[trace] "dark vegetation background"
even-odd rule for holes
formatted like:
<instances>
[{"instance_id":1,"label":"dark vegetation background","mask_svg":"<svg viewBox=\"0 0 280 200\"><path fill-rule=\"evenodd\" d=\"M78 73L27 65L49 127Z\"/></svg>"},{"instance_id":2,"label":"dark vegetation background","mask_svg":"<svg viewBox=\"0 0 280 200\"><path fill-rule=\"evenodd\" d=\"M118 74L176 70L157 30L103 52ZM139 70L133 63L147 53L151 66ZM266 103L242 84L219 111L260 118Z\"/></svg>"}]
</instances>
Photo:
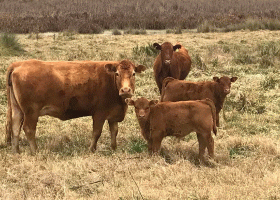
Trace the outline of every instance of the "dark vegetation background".
<instances>
[{"instance_id":1,"label":"dark vegetation background","mask_svg":"<svg viewBox=\"0 0 280 200\"><path fill-rule=\"evenodd\" d=\"M114 0L46 0L0 0L0 31L5 32L19 33L42 32L56 32L68 30L72 30L81 33L100 33L105 29L168 29L173 28L190 29L197 28L199 32L222 31L230 31L245 28L252 30L265 29L276 30L280 29L280 0L179 0Z\"/></svg>"}]
</instances>

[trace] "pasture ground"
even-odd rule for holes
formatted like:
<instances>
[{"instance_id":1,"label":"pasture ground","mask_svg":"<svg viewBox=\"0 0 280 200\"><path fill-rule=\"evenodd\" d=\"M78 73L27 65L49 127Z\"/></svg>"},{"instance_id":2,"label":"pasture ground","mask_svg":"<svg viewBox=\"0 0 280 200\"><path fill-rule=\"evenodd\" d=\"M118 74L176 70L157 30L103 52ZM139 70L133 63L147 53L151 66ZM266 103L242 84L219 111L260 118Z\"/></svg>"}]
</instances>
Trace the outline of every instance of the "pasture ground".
<instances>
[{"instance_id":1,"label":"pasture ground","mask_svg":"<svg viewBox=\"0 0 280 200\"><path fill-rule=\"evenodd\" d=\"M238 31L226 33L205 33L183 32L183 34L121 35L85 35L68 32L58 33L17 35L18 41L25 51L13 55L2 50L0 60L0 132L0 199L194 199L280 199L280 122L279 118L280 108L280 31ZM137 76L137 84L134 98L144 96L150 99L158 99L159 95L154 80L152 66L156 55L150 46L154 42L162 43L166 41L179 42L188 49L193 61L192 69L186 80L200 81L211 80L213 76L237 76L238 80L234 83L225 103L224 110L220 113L221 125L218 129L218 135L214 137L216 158L207 165L198 165L198 143L194 132L179 142L172 138L165 138L162 145L162 152L160 156L148 156L146 143L140 134L140 130L133 108L129 107L125 120L119 124L118 147L116 151L110 151L110 136L107 123L97 144L99 149L93 154L88 151L92 127L90 117L64 121L49 117L41 117L37 127L37 138L39 153L35 156L31 156L28 144L23 133L20 145L21 154L15 155L11 153L11 148L5 145L6 98L5 89L5 73L8 66L15 61L31 59L54 60L117 60L128 58L139 64L145 64L148 69L142 74Z\"/></svg>"}]
</instances>

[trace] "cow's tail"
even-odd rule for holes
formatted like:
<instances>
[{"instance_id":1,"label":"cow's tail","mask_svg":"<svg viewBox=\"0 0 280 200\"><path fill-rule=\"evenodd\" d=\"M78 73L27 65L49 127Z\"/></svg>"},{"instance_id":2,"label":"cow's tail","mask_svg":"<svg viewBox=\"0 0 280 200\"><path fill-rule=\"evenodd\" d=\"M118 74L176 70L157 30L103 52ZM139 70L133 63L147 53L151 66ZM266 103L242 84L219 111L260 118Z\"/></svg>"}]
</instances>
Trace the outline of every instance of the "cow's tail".
<instances>
[{"instance_id":1,"label":"cow's tail","mask_svg":"<svg viewBox=\"0 0 280 200\"><path fill-rule=\"evenodd\" d=\"M7 69L6 80L7 98L7 107L6 124L6 141L9 146L11 144L12 134L12 115L11 100L12 84L11 75L14 69L13 65L12 65Z\"/></svg>"},{"instance_id":2,"label":"cow's tail","mask_svg":"<svg viewBox=\"0 0 280 200\"><path fill-rule=\"evenodd\" d=\"M204 102L210 106L212 114L213 122L213 131L216 136L217 133L216 118L216 108L213 101L211 99L207 98L206 98Z\"/></svg>"},{"instance_id":3,"label":"cow's tail","mask_svg":"<svg viewBox=\"0 0 280 200\"><path fill-rule=\"evenodd\" d=\"M174 81L172 80L176 80L172 77L167 77L163 80L162 85L161 100L160 99L161 103L163 100L164 95L165 97L165 89L169 82Z\"/></svg>"}]
</instances>

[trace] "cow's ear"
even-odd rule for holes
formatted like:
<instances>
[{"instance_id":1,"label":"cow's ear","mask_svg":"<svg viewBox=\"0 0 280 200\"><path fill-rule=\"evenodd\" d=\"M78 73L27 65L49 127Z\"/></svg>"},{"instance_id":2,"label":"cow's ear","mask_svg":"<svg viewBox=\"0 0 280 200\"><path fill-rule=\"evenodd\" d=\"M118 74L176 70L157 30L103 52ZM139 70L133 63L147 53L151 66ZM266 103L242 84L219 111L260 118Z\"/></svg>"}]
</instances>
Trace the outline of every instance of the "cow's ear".
<instances>
[{"instance_id":1,"label":"cow's ear","mask_svg":"<svg viewBox=\"0 0 280 200\"><path fill-rule=\"evenodd\" d=\"M154 43L153 45L157 50L161 50L161 45L157 44L159 43Z\"/></svg>"},{"instance_id":2,"label":"cow's ear","mask_svg":"<svg viewBox=\"0 0 280 200\"><path fill-rule=\"evenodd\" d=\"M173 50L176 51L176 50L181 48L181 46L182 45L178 44L174 46L173 45Z\"/></svg>"},{"instance_id":3,"label":"cow's ear","mask_svg":"<svg viewBox=\"0 0 280 200\"><path fill-rule=\"evenodd\" d=\"M220 79L217 77L213 77L213 79L215 82L219 82Z\"/></svg>"},{"instance_id":4,"label":"cow's ear","mask_svg":"<svg viewBox=\"0 0 280 200\"><path fill-rule=\"evenodd\" d=\"M111 64L107 64L106 63L105 68L108 72L116 72L117 71L117 67L115 65Z\"/></svg>"},{"instance_id":5,"label":"cow's ear","mask_svg":"<svg viewBox=\"0 0 280 200\"><path fill-rule=\"evenodd\" d=\"M139 66L135 67L135 72L140 73L141 73L141 72L146 70L146 67L143 65L137 65Z\"/></svg>"},{"instance_id":6,"label":"cow's ear","mask_svg":"<svg viewBox=\"0 0 280 200\"><path fill-rule=\"evenodd\" d=\"M237 77L233 77L229 80L231 80L231 82L235 82L238 78Z\"/></svg>"},{"instance_id":7,"label":"cow's ear","mask_svg":"<svg viewBox=\"0 0 280 200\"><path fill-rule=\"evenodd\" d=\"M134 104L134 100L133 100L130 98L126 98L125 101L127 104L133 106Z\"/></svg>"},{"instance_id":8,"label":"cow's ear","mask_svg":"<svg viewBox=\"0 0 280 200\"><path fill-rule=\"evenodd\" d=\"M156 105L158 102L158 100L151 100L149 103L150 106Z\"/></svg>"}]
</instances>

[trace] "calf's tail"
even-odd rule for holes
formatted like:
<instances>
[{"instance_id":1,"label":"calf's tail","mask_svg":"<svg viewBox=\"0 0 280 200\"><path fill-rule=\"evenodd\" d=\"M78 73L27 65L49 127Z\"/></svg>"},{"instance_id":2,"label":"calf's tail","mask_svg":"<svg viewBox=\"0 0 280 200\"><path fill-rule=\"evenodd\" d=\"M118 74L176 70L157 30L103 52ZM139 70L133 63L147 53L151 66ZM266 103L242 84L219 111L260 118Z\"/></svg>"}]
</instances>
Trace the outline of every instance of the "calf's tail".
<instances>
[{"instance_id":1,"label":"calf's tail","mask_svg":"<svg viewBox=\"0 0 280 200\"><path fill-rule=\"evenodd\" d=\"M162 88L161 97L160 101L162 102L165 95L165 89L169 82L173 81L174 80L176 79L172 77L167 77L163 80L162 84Z\"/></svg>"},{"instance_id":2,"label":"calf's tail","mask_svg":"<svg viewBox=\"0 0 280 200\"><path fill-rule=\"evenodd\" d=\"M207 98L206 98L204 102L210 106L212 112L213 124L213 131L216 136L217 133L216 118L216 108L213 101L211 99Z\"/></svg>"}]
</instances>

